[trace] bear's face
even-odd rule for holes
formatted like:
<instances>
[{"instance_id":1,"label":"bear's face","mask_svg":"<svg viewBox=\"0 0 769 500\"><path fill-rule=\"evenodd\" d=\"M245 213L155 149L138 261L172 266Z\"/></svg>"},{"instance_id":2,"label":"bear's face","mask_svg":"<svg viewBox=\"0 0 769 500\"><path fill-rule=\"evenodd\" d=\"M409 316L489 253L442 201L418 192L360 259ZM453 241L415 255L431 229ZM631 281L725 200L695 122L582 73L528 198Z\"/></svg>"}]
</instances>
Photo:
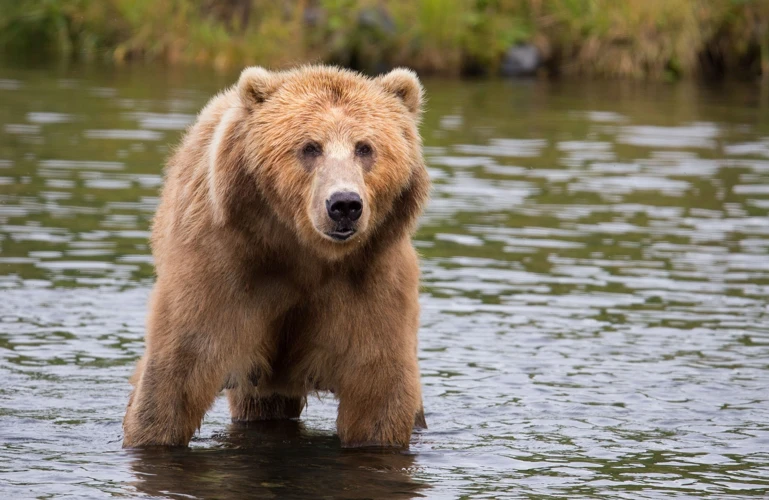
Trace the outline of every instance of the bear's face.
<instances>
[{"instance_id":1,"label":"bear's face","mask_svg":"<svg viewBox=\"0 0 769 500\"><path fill-rule=\"evenodd\" d=\"M403 217L402 226L411 226L426 196L426 177L417 127L421 111L422 89L415 75L408 70L396 70L379 78L371 79L349 71L325 67L309 67L287 72L269 72L260 68L250 68L244 71L238 83L239 96L246 109L246 118L243 122L247 139L246 161L275 216L305 244L329 259L337 259L363 244L386 225L389 219ZM421 183L416 198L408 196L416 178ZM400 207L410 203L416 207Z\"/></svg>"}]
</instances>

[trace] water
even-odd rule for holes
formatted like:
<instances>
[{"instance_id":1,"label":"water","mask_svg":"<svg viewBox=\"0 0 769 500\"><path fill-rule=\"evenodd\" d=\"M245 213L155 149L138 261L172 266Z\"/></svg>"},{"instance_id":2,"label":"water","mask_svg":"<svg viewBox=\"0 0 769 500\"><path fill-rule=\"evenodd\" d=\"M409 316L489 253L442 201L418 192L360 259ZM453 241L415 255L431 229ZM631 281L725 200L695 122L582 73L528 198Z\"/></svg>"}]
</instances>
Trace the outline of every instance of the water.
<instances>
[{"instance_id":1,"label":"water","mask_svg":"<svg viewBox=\"0 0 769 500\"><path fill-rule=\"evenodd\" d=\"M423 129L434 194L415 242L424 258L420 356L429 429L415 436L409 453L342 451L334 432L335 404L332 398L312 399L300 422L234 427L229 424L225 401L218 399L188 451L122 451L121 421L130 388L127 379L143 348L143 319L153 278L147 238L165 156L206 100L236 76L143 68L108 70L0 69L0 497L9 498L173 497L178 498L405 498L508 497L531 498L731 498L769 494L769 92L753 86L644 85L612 83L570 84L427 81L429 103Z\"/></svg>"}]
</instances>

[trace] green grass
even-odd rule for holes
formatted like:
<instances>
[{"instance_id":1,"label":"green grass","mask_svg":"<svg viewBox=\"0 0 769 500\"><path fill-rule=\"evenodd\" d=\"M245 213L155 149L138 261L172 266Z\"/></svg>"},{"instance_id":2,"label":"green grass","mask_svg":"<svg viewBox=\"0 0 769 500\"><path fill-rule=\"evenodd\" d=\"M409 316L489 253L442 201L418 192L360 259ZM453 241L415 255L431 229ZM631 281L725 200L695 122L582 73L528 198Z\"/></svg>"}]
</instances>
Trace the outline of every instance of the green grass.
<instances>
[{"instance_id":1,"label":"green grass","mask_svg":"<svg viewBox=\"0 0 769 500\"><path fill-rule=\"evenodd\" d=\"M408 65L424 73L459 75L469 73L495 74L506 50L517 43L534 43L546 58L545 73L599 77L665 80L700 76L769 77L769 0L268 0L0 0L0 53L5 57L105 60L120 63L143 60L202 64L223 68L254 64L281 67L309 61L338 63L373 72L395 65Z\"/></svg>"}]
</instances>

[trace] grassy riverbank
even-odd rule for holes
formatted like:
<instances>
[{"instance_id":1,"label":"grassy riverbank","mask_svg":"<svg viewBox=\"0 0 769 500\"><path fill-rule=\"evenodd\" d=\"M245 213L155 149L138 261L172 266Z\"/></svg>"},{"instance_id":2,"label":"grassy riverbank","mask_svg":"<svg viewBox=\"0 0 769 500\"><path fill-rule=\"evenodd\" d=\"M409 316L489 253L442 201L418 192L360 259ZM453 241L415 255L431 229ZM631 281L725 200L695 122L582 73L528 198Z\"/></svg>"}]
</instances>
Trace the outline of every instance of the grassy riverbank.
<instances>
[{"instance_id":1,"label":"grassy riverbank","mask_svg":"<svg viewBox=\"0 0 769 500\"><path fill-rule=\"evenodd\" d=\"M537 47L542 60L541 74L664 80L668 79L724 76L749 79L769 76L769 0L247 0L28 0L20 1L2 0L5 5L0 10L0 53L7 58L48 58L115 61L160 60L171 64L196 63L223 69L248 64L280 67L308 61L337 63L368 71L378 71L394 65L408 65L421 72L446 75L497 74L509 49L523 43Z\"/></svg>"}]
</instances>

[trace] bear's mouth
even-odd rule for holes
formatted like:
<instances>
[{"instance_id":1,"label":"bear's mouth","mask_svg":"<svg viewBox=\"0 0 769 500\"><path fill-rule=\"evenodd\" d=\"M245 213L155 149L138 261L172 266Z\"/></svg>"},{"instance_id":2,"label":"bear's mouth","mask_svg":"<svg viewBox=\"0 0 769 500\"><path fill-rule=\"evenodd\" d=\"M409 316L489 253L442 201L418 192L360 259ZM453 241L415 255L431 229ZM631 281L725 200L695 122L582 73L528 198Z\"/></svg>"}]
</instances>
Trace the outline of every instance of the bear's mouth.
<instances>
[{"instance_id":1,"label":"bear's mouth","mask_svg":"<svg viewBox=\"0 0 769 500\"><path fill-rule=\"evenodd\" d=\"M328 236L335 240L340 241L344 241L348 239L356 233L356 230L351 228L336 230L332 232L327 233Z\"/></svg>"}]
</instances>

